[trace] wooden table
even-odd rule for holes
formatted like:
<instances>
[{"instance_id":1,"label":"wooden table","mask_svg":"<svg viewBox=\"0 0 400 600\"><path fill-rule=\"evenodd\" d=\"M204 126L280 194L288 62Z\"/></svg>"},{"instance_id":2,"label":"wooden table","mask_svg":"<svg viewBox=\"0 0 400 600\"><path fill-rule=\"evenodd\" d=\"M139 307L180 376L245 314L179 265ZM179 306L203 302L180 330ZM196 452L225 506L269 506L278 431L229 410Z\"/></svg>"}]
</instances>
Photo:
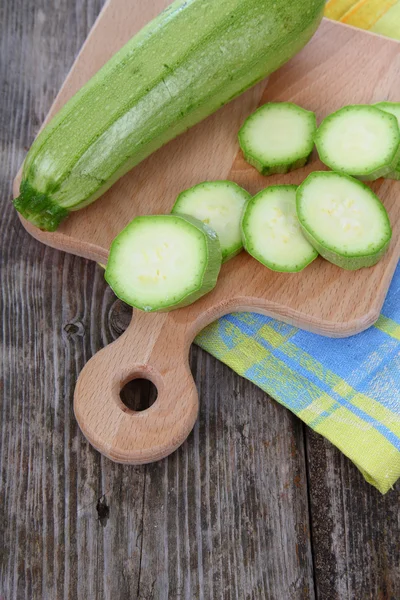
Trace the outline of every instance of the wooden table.
<instances>
[{"instance_id":1,"label":"wooden table","mask_svg":"<svg viewBox=\"0 0 400 600\"><path fill-rule=\"evenodd\" d=\"M192 348L191 365L201 397L200 419L182 449L162 462L142 467L118 466L103 458L89 446L79 431L71 407L76 378L86 361L98 350L121 334L130 319L126 308L113 296L98 265L45 247L27 236L10 204L11 181L102 4L100 0L3 0L0 4L0 159L2 213L0 222L1 274L1 440L0 596L6 600L189 599L260 599L379 600L400 598L400 484L383 498L341 453L262 392L199 349ZM152 392L144 385L141 390L131 391L127 401L145 406Z\"/></svg>"}]
</instances>

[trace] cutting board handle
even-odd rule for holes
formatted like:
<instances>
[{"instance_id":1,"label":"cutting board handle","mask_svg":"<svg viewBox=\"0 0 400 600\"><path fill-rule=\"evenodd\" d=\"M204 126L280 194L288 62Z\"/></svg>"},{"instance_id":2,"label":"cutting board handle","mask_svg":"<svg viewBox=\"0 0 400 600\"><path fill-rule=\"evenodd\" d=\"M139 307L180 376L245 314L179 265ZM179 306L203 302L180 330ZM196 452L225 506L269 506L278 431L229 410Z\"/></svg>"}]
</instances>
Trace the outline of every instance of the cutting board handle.
<instances>
[{"instance_id":1,"label":"cutting board handle","mask_svg":"<svg viewBox=\"0 0 400 600\"><path fill-rule=\"evenodd\" d=\"M148 463L166 457L182 444L193 428L198 412L198 394L189 368L188 355L192 338L188 334L187 320L174 317L173 313L146 314L135 310L128 328L120 338L96 354L85 366L77 382L74 399L74 408L77 420L84 434L93 446L115 462L134 464ZM139 378L149 379L156 386L158 394L155 403L144 411L135 412L125 406L120 397L120 391L127 382Z\"/></svg>"}]
</instances>

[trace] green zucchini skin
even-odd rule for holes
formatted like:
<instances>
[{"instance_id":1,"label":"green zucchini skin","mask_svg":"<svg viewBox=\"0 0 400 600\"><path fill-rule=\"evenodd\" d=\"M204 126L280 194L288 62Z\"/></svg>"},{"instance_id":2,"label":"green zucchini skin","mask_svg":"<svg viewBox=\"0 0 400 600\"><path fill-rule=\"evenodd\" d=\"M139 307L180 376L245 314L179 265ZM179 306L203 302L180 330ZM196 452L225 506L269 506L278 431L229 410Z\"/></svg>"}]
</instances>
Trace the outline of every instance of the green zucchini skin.
<instances>
[{"instance_id":1,"label":"green zucchini skin","mask_svg":"<svg viewBox=\"0 0 400 600\"><path fill-rule=\"evenodd\" d=\"M260 161L249 154L244 153L244 157L247 163L254 167L258 170L260 174L264 176L268 176L276 174L286 174L290 172L301 168L307 165L310 161L312 155L312 151L308 156L297 160L289 164L277 166L278 167L264 167Z\"/></svg>"},{"instance_id":2,"label":"green zucchini skin","mask_svg":"<svg viewBox=\"0 0 400 600\"><path fill-rule=\"evenodd\" d=\"M43 130L32 145L24 163L20 195L13 203L23 216L40 228L53 231L68 214L93 202L124 174L160 147L206 117L281 66L300 50L314 34L322 17L325 0L177 0L129 41L60 111Z\"/></svg>"},{"instance_id":3,"label":"green zucchini skin","mask_svg":"<svg viewBox=\"0 0 400 600\"><path fill-rule=\"evenodd\" d=\"M385 176L385 178L395 180L400 180L400 167L398 167Z\"/></svg>"},{"instance_id":4,"label":"green zucchini skin","mask_svg":"<svg viewBox=\"0 0 400 600\"><path fill-rule=\"evenodd\" d=\"M374 104L375 107L391 114L397 118L400 128L400 103L394 102L383 101L378 103ZM400 161L393 170L389 173L385 175L385 178L395 180L400 180Z\"/></svg>"},{"instance_id":5,"label":"green zucchini skin","mask_svg":"<svg viewBox=\"0 0 400 600\"><path fill-rule=\"evenodd\" d=\"M333 264L343 269L351 271L374 266L381 260L388 250L390 245L390 238L379 252L369 255L353 257L349 258L345 256L341 256L337 253L330 250L323 246L318 239L314 236L302 225L303 235L321 256Z\"/></svg>"}]
</instances>

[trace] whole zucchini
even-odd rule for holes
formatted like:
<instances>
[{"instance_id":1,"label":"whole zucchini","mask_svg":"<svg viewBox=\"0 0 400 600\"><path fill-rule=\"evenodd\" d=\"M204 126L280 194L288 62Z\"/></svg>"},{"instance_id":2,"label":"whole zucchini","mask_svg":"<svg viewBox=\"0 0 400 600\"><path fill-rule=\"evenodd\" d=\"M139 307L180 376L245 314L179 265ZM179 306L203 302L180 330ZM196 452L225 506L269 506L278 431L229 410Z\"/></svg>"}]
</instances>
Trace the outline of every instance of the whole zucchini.
<instances>
[{"instance_id":1,"label":"whole zucchini","mask_svg":"<svg viewBox=\"0 0 400 600\"><path fill-rule=\"evenodd\" d=\"M93 202L125 173L163 145L206 117L281 66L305 45L317 28L322 16L325 0L177 0L139 32L67 103L37 137L25 159L19 197L14 200L14 205L23 216L40 228L54 231L70 211L77 210Z\"/></svg>"}]
</instances>

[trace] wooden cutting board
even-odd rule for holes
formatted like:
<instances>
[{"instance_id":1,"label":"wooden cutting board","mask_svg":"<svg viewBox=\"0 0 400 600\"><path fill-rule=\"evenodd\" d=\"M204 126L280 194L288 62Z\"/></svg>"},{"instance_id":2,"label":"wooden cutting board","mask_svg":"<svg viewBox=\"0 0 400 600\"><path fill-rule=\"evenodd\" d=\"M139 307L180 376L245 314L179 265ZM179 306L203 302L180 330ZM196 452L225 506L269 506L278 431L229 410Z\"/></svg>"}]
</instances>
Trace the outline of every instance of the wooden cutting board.
<instances>
[{"instance_id":1,"label":"wooden cutting board","mask_svg":"<svg viewBox=\"0 0 400 600\"><path fill-rule=\"evenodd\" d=\"M203 327L226 313L249 310L269 315L319 334L335 337L349 336L368 328L377 319L399 257L400 247L400 182L379 180L372 185L389 211L394 233L389 253L376 267L348 273L319 258L301 274L281 274L270 271L244 253L224 265L216 289L192 306L169 313L147 315L134 310L132 324L119 339L95 355L85 367L77 383L74 403L76 416L83 432L95 447L115 461L138 464L160 459L175 450L191 431L198 412L198 397L188 364L189 347L195 336ZM169 212L178 192L205 179L232 179L253 193L267 186L278 183L300 183L310 171L324 168L315 156L309 166L285 176L263 177L244 162L237 145L237 132L245 117L261 103L269 101L291 101L317 113L318 120L345 104L400 100L400 44L396 42L325 20L309 45L277 73L211 117L159 151L129 173L93 205L70 216L56 233L45 233L23 220L24 226L35 238L53 247L105 263L112 238L136 215ZM169 0L110 0L101 13L49 113L48 119L140 28L169 4ZM158 400L144 412L131 412L120 400L120 391L127 381L142 377L150 379L158 389ZM19 180L17 176L14 192L18 194Z\"/></svg>"}]
</instances>

